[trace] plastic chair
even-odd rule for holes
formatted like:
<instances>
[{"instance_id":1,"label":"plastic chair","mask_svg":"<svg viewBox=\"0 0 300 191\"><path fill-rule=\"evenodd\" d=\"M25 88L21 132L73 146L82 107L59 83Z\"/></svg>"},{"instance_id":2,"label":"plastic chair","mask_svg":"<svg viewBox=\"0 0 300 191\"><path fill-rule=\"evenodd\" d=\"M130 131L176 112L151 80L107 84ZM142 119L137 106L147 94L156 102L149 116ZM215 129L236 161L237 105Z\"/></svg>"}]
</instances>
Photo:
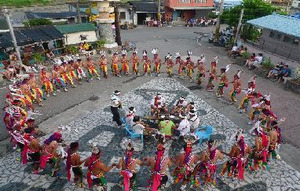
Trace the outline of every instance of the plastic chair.
<instances>
[{"instance_id":1,"label":"plastic chair","mask_svg":"<svg viewBox=\"0 0 300 191\"><path fill-rule=\"evenodd\" d=\"M211 135L212 135L214 130L213 127L209 126L201 126L195 131L195 135L198 137L199 141L198 146L202 146L201 145L204 139L208 139L209 140Z\"/></svg>"},{"instance_id":2,"label":"plastic chair","mask_svg":"<svg viewBox=\"0 0 300 191\"><path fill-rule=\"evenodd\" d=\"M129 135L131 139L137 138L141 138L142 146L143 144L143 134L138 134L133 131L130 126L130 124L127 124L126 121L126 117L122 117L124 118L121 118L122 123L126 124L125 125L126 135Z\"/></svg>"},{"instance_id":3,"label":"plastic chair","mask_svg":"<svg viewBox=\"0 0 300 191\"><path fill-rule=\"evenodd\" d=\"M142 139L141 140L143 146L143 134L138 134L134 132L131 128L129 124L125 124L126 135L129 135L130 137L130 139L138 138Z\"/></svg>"}]
</instances>

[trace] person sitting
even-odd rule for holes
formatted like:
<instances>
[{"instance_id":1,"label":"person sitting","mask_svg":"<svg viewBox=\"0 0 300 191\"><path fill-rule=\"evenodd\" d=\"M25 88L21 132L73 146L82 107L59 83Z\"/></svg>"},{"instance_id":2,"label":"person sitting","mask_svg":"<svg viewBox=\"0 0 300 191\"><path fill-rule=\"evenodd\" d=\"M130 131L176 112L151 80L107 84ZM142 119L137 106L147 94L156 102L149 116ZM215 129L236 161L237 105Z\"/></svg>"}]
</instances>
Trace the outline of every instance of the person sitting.
<instances>
[{"instance_id":1,"label":"person sitting","mask_svg":"<svg viewBox=\"0 0 300 191\"><path fill-rule=\"evenodd\" d=\"M173 121L171 121L168 115L164 116L160 116L163 118L162 122L161 120L158 125L159 133L163 134L166 138L171 138L173 129L176 129L176 126Z\"/></svg>"},{"instance_id":2,"label":"person sitting","mask_svg":"<svg viewBox=\"0 0 300 191\"><path fill-rule=\"evenodd\" d=\"M279 82L283 80L283 77L290 77L291 75L291 70L289 69L287 64L285 64L281 70L280 71L280 72L277 77L277 82Z\"/></svg>"},{"instance_id":3,"label":"person sitting","mask_svg":"<svg viewBox=\"0 0 300 191\"><path fill-rule=\"evenodd\" d=\"M162 94L158 93L157 94L154 98L151 103L151 115L157 114L157 115L161 114L161 112L165 113L169 113L168 112L167 106L164 99L161 95Z\"/></svg>"},{"instance_id":4,"label":"person sitting","mask_svg":"<svg viewBox=\"0 0 300 191\"><path fill-rule=\"evenodd\" d=\"M84 50L87 51L91 51L92 49L92 48L88 43L84 42L83 45Z\"/></svg>"},{"instance_id":5,"label":"person sitting","mask_svg":"<svg viewBox=\"0 0 300 191\"><path fill-rule=\"evenodd\" d=\"M264 54L260 53L254 58L254 61L245 62L247 63L245 65L249 68L247 69L252 69L256 67L262 63L263 61L263 55Z\"/></svg>"},{"instance_id":6,"label":"person sitting","mask_svg":"<svg viewBox=\"0 0 300 191\"><path fill-rule=\"evenodd\" d=\"M183 137L188 134L190 133L190 124L185 113L181 113L179 116L179 117L181 120L181 121L178 126L177 129L177 133L176 133L179 137Z\"/></svg>"},{"instance_id":7,"label":"person sitting","mask_svg":"<svg viewBox=\"0 0 300 191\"><path fill-rule=\"evenodd\" d=\"M268 76L267 74L266 78L274 77L277 77L280 72L283 68L284 64L281 62L279 62L273 69L269 71Z\"/></svg>"},{"instance_id":8,"label":"person sitting","mask_svg":"<svg viewBox=\"0 0 300 191\"><path fill-rule=\"evenodd\" d=\"M235 43L230 51L229 50L227 54L230 58L230 56L234 55L234 58L236 54L237 56L239 53L239 49L237 43Z\"/></svg>"},{"instance_id":9,"label":"person sitting","mask_svg":"<svg viewBox=\"0 0 300 191\"><path fill-rule=\"evenodd\" d=\"M50 60L54 59L55 58L55 54L51 51L48 51L46 54L47 59Z\"/></svg>"},{"instance_id":10,"label":"person sitting","mask_svg":"<svg viewBox=\"0 0 300 191\"><path fill-rule=\"evenodd\" d=\"M134 116L133 121L132 130L137 134L150 135L156 132L157 132L157 130L153 128L146 127L145 124L144 125L141 121L141 118L138 116Z\"/></svg>"},{"instance_id":11,"label":"person sitting","mask_svg":"<svg viewBox=\"0 0 300 191\"><path fill-rule=\"evenodd\" d=\"M171 112L172 115L178 114L184 111L188 104L185 100L185 98L184 97L180 97L179 100L176 101L172 107Z\"/></svg>"},{"instance_id":12,"label":"person sitting","mask_svg":"<svg viewBox=\"0 0 300 191\"><path fill-rule=\"evenodd\" d=\"M199 127L200 121L199 116L198 118L197 113L195 110L191 110L189 111L188 120L190 124L191 131L192 133Z\"/></svg>"},{"instance_id":13,"label":"person sitting","mask_svg":"<svg viewBox=\"0 0 300 191\"><path fill-rule=\"evenodd\" d=\"M130 107L129 110L128 115L127 113L125 120L127 125L128 123L131 127L133 124L133 119L135 115L136 110L135 109L134 107Z\"/></svg>"}]
</instances>

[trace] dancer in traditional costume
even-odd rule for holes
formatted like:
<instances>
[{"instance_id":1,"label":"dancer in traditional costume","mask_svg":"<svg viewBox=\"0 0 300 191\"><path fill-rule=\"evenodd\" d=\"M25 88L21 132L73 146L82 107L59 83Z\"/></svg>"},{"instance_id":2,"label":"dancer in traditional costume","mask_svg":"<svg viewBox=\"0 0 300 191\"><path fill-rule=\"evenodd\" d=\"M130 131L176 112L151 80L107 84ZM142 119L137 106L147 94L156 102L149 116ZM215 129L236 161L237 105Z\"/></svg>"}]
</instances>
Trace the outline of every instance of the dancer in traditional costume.
<instances>
[{"instance_id":1,"label":"dancer in traditional costume","mask_svg":"<svg viewBox=\"0 0 300 191\"><path fill-rule=\"evenodd\" d=\"M172 56L169 52L168 54L165 58L166 68L167 73L169 77L172 77L173 73L173 68L174 64L172 60Z\"/></svg>"},{"instance_id":2,"label":"dancer in traditional costume","mask_svg":"<svg viewBox=\"0 0 300 191\"><path fill-rule=\"evenodd\" d=\"M176 64L180 65L178 67L178 76L182 76L184 75L185 67L186 69L185 63L182 59L181 57L181 53L176 53L176 60L175 64L178 65Z\"/></svg>"},{"instance_id":3,"label":"dancer in traditional costume","mask_svg":"<svg viewBox=\"0 0 300 191\"><path fill-rule=\"evenodd\" d=\"M146 158L143 162L143 165L152 167L151 168L152 175L151 178L151 190L154 191L158 191L158 189L164 190L165 187L168 180L168 177L166 173L168 167L172 166L172 162L171 161L165 154L165 148L163 144L159 144L157 147L156 156L154 157L150 157Z\"/></svg>"},{"instance_id":4,"label":"dancer in traditional costume","mask_svg":"<svg viewBox=\"0 0 300 191\"><path fill-rule=\"evenodd\" d=\"M93 61L89 56L87 59L87 63L86 65L90 80L92 80L94 75L95 76L96 76L98 80L101 80L100 75L99 75L97 70L96 69L96 68L93 63Z\"/></svg>"},{"instance_id":5,"label":"dancer in traditional costume","mask_svg":"<svg viewBox=\"0 0 300 191\"><path fill-rule=\"evenodd\" d=\"M195 65L193 61L191 59L192 52L190 51L188 51L187 54L188 55L186 59L185 65L187 69L187 75L190 81L192 82L194 71Z\"/></svg>"},{"instance_id":6,"label":"dancer in traditional costume","mask_svg":"<svg viewBox=\"0 0 300 191\"><path fill-rule=\"evenodd\" d=\"M121 53L121 58L120 60L121 64L121 68L123 75L128 75L126 76L130 75L129 68L129 60L127 58L127 52L126 50L122 50Z\"/></svg>"},{"instance_id":7,"label":"dancer in traditional costume","mask_svg":"<svg viewBox=\"0 0 300 191\"><path fill-rule=\"evenodd\" d=\"M121 77L119 71L119 60L118 53L116 52L114 52L112 58L111 57L111 62L112 72L114 76Z\"/></svg>"},{"instance_id":8,"label":"dancer in traditional costume","mask_svg":"<svg viewBox=\"0 0 300 191\"><path fill-rule=\"evenodd\" d=\"M216 146L216 142L213 140L209 140L208 143L208 148L204 151L202 153L200 157L200 161L196 166L194 170L193 175L194 180L191 184L197 187L201 184L204 185L211 183L216 186L217 171L216 173L217 168L216 164L218 160L222 160L223 158L223 154L218 150Z\"/></svg>"},{"instance_id":9,"label":"dancer in traditional costume","mask_svg":"<svg viewBox=\"0 0 300 191\"><path fill-rule=\"evenodd\" d=\"M85 163L85 167L86 165L88 169L87 175L87 179L88 185L90 189L94 186L95 186L97 190L102 190L106 191L107 189L107 181L104 176L106 175L104 174L108 172L114 167L118 165L114 164L110 165L112 166L106 166L102 161L101 163L100 157L102 153L99 147L98 146L94 146L92 151L92 155L89 157Z\"/></svg>"},{"instance_id":10,"label":"dancer in traditional costume","mask_svg":"<svg viewBox=\"0 0 300 191\"><path fill-rule=\"evenodd\" d=\"M33 162L33 169L32 173L37 174L38 174L39 169L40 165L40 161L41 153L43 149L41 145L39 144L39 140L34 138L34 139L31 140L28 147L28 152L27 150L28 155L31 159Z\"/></svg>"},{"instance_id":11,"label":"dancer in traditional costume","mask_svg":"<svg viewBox=\"0 0 300 191\"><path fill-rule=\"evenodd\" d=\"M42 84L42 90L43 88L47 95L48 98L52 92L53 96L56 96L56 93L54 92L53 85L51 82L50 78L50 74L47 72L45 67L43 67L41 71L39 76L40 84Z\"/></svg>"},{"instance_id":12,"label":"dancer in traditional costume","mask_svg":"<svg viewBox=\"0 0 300 191\"><path fill-rule=\"evenodd\" d=\"M66 84L70 84L72 88L73 87L76 87L72 78L70 75L68 66L69 65L65 62L64 61L60 69L60 74L62 78Z\"/></svg>"},{"instance_id":13,"label":"dancer in traditional costume","mask_svg":"<svg viewBox=\"0 0 300 191\"><path fill-rule=\"evenodd\" d=\"M42 105L41 101L42 102L44 98L43 96L43 92L39 87L36 81L35 75L36 74L32 73L29 75L30 77L28 81L28 84L31 90L33 96L37 102L38 105L42 106Z\"/></svg>"},{"instance_id":14,"label":"dancer in traditional costume","mask_svg":"<svg viewBox=\"0 0 300 191\"><path fill-rule=\"evenodd\" d=\"M128 191L132 190L133 191L135 187L136 177L137 177L136 170L136 166L139 165L141 166L143 162L138 159L133 157L134 151L134 150L133 146L131 142L128 143L125 143L126 148L125 155L125 156L120 159L118 164L117 167L117 168L121 169L120 175L123 177L123 181L124 191Z\"/></svg>"},{"instance_id":15,"label":"dancer in traditional costume","mask_svg":"<svg viewBox=\"0 0 300 191\"><path fill-rule=\"evenodd\" d=\"M144 75L147 76L147 75L151 76L151 61L148 56L147 53L147 52L145 49L143 52L143 65Z\"/></svg>"},{"instance_id":16,"label":"dancer in traditional costume","mask_svg":"<svg viewBox=\"0 0 300 191\"><path fill-rule=\"evenodd\" d=\"M104 78L106 78L107 80L108 76L108 70L107 65L108 65L106 56L106 52L105 51L101 51L100 54L101 55L99 63L100 71L102 71Z\"/></svg>"},{"instance_id":17,"label":"dancer in traditional costume","mask_svg":"<svg viewBox=\"0 0 300 191\"><path fill-rule=\"evenodd\" d=\"M189 136L184 139L184 140L186 144L184 147L184 153L182 153L172 159L172 162L177 166L173 172L174 183L177 184L182 181L182 185L180 188L181 191L185 190L187 186L191 181L191 178L196 164L200 157L193 153L192 148L192 146L195 141L194 137L193 136Z\"/></svg>"},{"instance_id":18,"label":"dancer in traditional costume","mask_svg":"<svg viewBox=\"0 0 300 191\"><path fill-rule=\"evenodd\" d=\"M81 159L79 152L78 154L79 143L77 142L72 142L69 147L67 154L66 166L68 182L69 181L71 180L71 169L74 175L74 182L78 187L83 188L84 184L83 183L83 174L81 165L88 159L82 160Z\"/></svg>"},{"instance_id":19,"label":"dancer in traditional costume","mask_svg":"<svg viewBox=\"0 0 300 191\"><path fill-rule=\"evenodd\" d=\"M206 71L204 65L205 60L205 56L202 54L198 60L197 63L198 72L197 77L197 84L200 86L202 83L202 77L206 77L205 76Z\"/></svg>"},{"instance_id":20,"label":"dancer in traditional costume","mask_svg":"<svg viewBox=\"0 0 300 191\"><path fill-rule=\"evenodd\" d=\"M162 63L161 59L158 54L158 49L156 48L155 47L152 51L152 53L154 57L152 62L154 63L154 70L153 70L157 77L158 76L160 75L161 65L161 61Z\"/></svg>"},{"instance_id":21,"label":"dancer in traditional costume","mask_svg":"<svg viewBox=\"0 0 300 191\"><path fill-rule=\"evenodd\" d=\"M215 87L214 84L214 80L218 79L217 78L217 70L218 58L217 56L215 57L213 62L211 62L211 68L209 72L210 72L209 77L208 83L206 88L207 88L208 91L213 91L214 87Z\"/></svg>"},{"instance_id":22,"label":"dancer in traditional costume","mask_svg":"<svg viewBox=\"0 0 300 191\"><path fill-rule=\"evenodd\" d=\"M237 100L237 98L236 98L239 93L240 95L240 93L242 89L242 85L241 81L240 76L243 71L238 70L237 74L234 75L234 78L232 82L231 83L233 84L233 88L230 92L229 95L231 102L236 102Z\"/></svg>"},{"instance_id":23,"label":"dancer in traditional costume","mask_svg":"<svg viewBox=\"0 0 300 191\"><path fill-rule=\"evenodd\" d=\"M229 177L236 177L240 180L244 180L244 176L246 167L248 166L249 161L248 157L252 154L252 150L251 147L246 144L244 140L244 136L242 133L242 131L238 131L234 136L233 138L234 140L235 138L236 142L232 147L230 153L227 155L231 158L224 164L224 166L221 172L221 176L224 176L227 172Z\"/></svg>"},{"instance_id":24,"label":"dancer in traditional costume","mask_svg":"<svg viewBox=\"0 0 300 191\"><path fill-rule=\"evenodd\" d=\"M256 84L255 82L256 76L255 76L248 81L248 85L247 90L243 90L243 91L245 94L245 95L241 101L238 109L240 110L240 113L247 113L247 108L248 110L249 101L252 99L253 95L254 91L255 93L255 88Z\"/></svg>"},{"instance_id":25,"label":"dancer in traditional costume","mask_svg":"<svg viewBox=\"0 0 300 191\"><path fill-rule=\"evenodd\" d=\"M132 53L131 61L132 65L132 69L133 75L134 73L137 77L139 74L139 65L140 61L137 54L137 49L134 49Z\"/></svg>"},{"instance_id":26,"label":"dancer in traditional costume","mask_svg":"<svg viewBox=\"0 0 300 191\"><path fill-rule=\"evenodd\" d=\"M59 65L55 65L53 66L52 75L52 83L56 85L55 86L58 92L59 91L60 91L61 86L64 90L65 91L67 92L68 90L65 82L61 76L60 73L60 67Z\"/></svg>"},{"instance_id":27,"label":"dancer in traditional costume","mask_svg":"<svg viewBox=\"0 0 300 191\"><path fill-rule=\"evenodd\" d=\"M224 94L224 87L228 87L228 78L226 73L227 73L230 67L230 65L227 65L226 68L221 68L221 73L219 77L218 75L219 79L219 82L218 89L216 93L217 97L222 97Z\"/></svg>"},{"instance_id":28,"label":"dancer in traditional costume","mask_svg":"<svg viewBox=\"0 0 300 191\"><path fill-rule=\"evenodd\" d=\"M79 84L81 84L82 79L85 78L87 82L89 81L88 77L83 69L84 67L84 65L81 59L82 58L78 58L76 63L76 60L73 65L74 68L79 81Z\"/></svg>"}]
</instances>

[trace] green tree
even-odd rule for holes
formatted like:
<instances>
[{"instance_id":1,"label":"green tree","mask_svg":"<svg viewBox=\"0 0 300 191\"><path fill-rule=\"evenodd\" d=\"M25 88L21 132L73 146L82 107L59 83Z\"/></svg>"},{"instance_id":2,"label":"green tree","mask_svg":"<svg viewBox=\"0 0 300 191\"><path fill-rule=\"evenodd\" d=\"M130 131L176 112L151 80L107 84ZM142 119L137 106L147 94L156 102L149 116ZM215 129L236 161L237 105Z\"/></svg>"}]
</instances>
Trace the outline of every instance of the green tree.
<instances>
[{"instance_id":1,"label":"green tree","mask_svg":"<svg viewBox=\"0 0 300 191\"><path fill-rule=\"evenodd\" d=\"M241 9L244 8L244 14L243 18L242 23L244 23L249 20L261 17L272 14L275 10L275 8L269 3L265 2L262 0L243 0L242 4L239 5L229 9L225 10L222 16L222 17L228 25L235 27L237 27L239 20Z\"/></svg>"},{"instance_id":2,"label":"green tree","mask_svg":"<svg viewBox=\"0 0 300 191\"><path fill-rule=\"evenodd\" d=\"M29 21L22 23L27 27L37 26L44 25L53 25L52 21L48 19L36 18L38 19L30 19Z\"/></svg>"}]
</instances>

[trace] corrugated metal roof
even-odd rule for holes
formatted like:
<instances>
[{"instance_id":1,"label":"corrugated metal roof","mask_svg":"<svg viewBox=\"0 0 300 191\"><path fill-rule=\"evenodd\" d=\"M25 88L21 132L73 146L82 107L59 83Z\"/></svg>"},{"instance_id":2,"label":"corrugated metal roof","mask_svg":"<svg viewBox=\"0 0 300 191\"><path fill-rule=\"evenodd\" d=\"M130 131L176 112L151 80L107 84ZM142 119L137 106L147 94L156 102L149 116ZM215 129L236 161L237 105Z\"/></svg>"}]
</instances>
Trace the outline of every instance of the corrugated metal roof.
<instances>
[{"instance_id":1,"label":"corrugated metal roof","mask_svg":"<svg viewBox=\"0 0 300 191\"><path fill-rule=\"evenodd\" d=\"M52 12L27 12L25 13L28 19L42 18L51 19L57 19L68 18L72 18L77 16L77 13L75 12L56 12L58 13Z\"/></svg>"},{"instance_id":2,"label":"corrugated metal roof","mask_svg":"<svg viewBox=\"0 0 300 191\"><path fill-rule=\"evenodd\" d=\"M157 13L158 11L158 7L156 2L136 2L133 1L129 2L134 8L136 12L141 13Z\"/></svg>"},{"instance_id":3,"label":"corrugated metal roof","mask_svg":"<svg viewBox=\"0 0 300 191\"><path fill-rule=\"evenodd\" d=\"M287 16L284 16L276 14L271 14L273 15L270 15L255 19L247 21L247 23L263 28L264 28L276 31L293 36L300 38L300 20L298 19Z\"/></svg>"},{"instance_id":4,"label":"corrugated metal roof","mask_svg":"<svg viewBox=\"0 0 300 191\"><path fill-rule=\"evenodd\" d=\"M64 34L80 32L87 31L95 31L97 28L93 25L90 23L83 23L81 24L77 24L61 25L57 25L55 26L60 32Z\"/></svg>"}]
</instances>

